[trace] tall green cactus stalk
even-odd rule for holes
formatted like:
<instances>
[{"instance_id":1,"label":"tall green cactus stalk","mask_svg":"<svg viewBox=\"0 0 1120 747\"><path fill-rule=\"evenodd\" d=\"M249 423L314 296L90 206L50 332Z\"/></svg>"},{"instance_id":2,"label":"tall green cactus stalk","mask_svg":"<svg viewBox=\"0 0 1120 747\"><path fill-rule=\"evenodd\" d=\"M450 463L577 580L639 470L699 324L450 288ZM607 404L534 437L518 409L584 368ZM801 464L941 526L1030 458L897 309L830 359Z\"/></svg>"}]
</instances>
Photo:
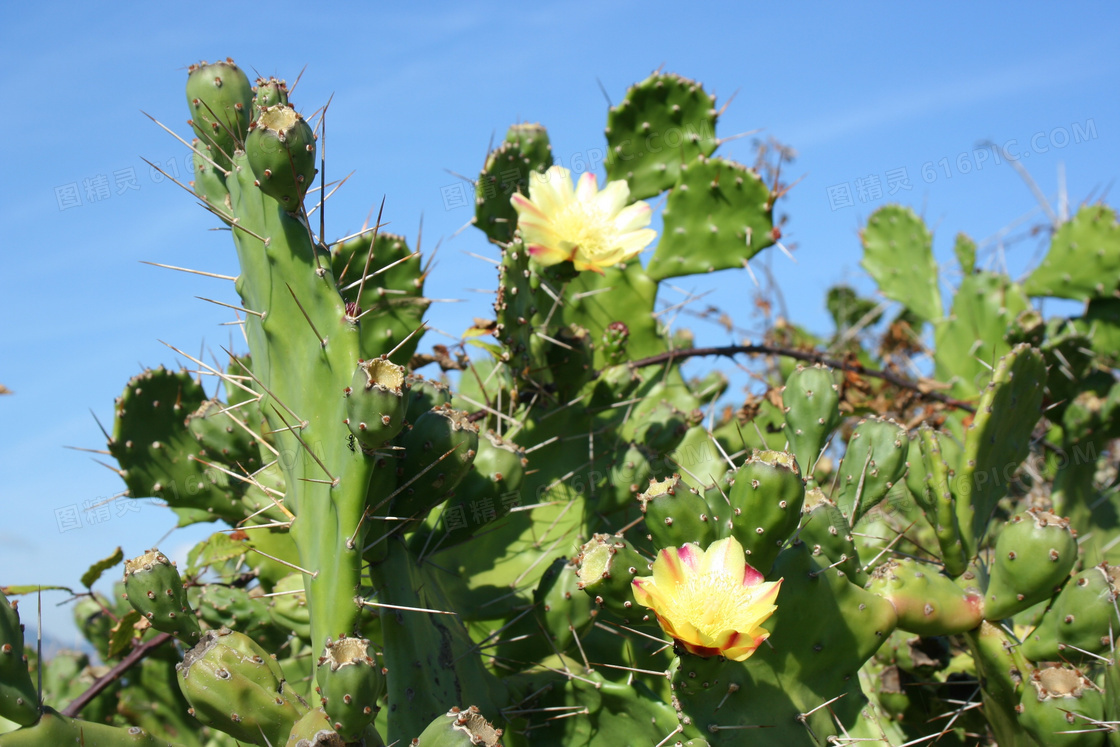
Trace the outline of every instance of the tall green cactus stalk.
<instances>
[{"instance_id":1,"label":"tall green cactus stalk","mask_svg":"<svg viewBox=\"0 0 1120 747\"><path fill-rule=\"evenodd\" d=\"M189 371L147 370L130 380L118 401L109 446L131 498L161 497L183 525L214 520L225 524L176 565L154 548L130 560L112 596L81 592L75 619L106 667L68 653L45 663L30 655L12 597L33 587L6 587L0 598L0 716L14 724L0 745L155 744L187 747L367 745L557 747L904 744L1096 745L1119 744L1116 639L1120 626L1120 505L1110 456L1118 436L1120 328L1115 311L1120 234L1111 209L1090 205L1054 231L1050 253L1023 285L978 267L977 245L962 234L955 247L965 277L944 303L932 233L907 207L879 209L862 232L863 264L889 303L882 306L843 287L828 294L837 328L829 340L780 319L759 344L697 350L663 323L663 280L736 268L782 239L774 204L787 187L719 153L717 102L698 82L660 72L637 84L607 114L607 183L553 165L550 135L541 124L517 123L479 167L474 222L498 260L493 320L476 320L456 349L418 354L426 307L423 262L405 238L373 226L330 246L307 219L320 162L316 122L304 120L282 80L249 81L231 61L192 66L187 79L197 197L230 232L241 268L234 284L248 348L222 364L193 363L223 383L211 396ZM752 371L759 388L737 409L724 376L686 377L688 358L761 355ZM1051 294L1087 302L1083 317L1044 319L1031 298ZM120 549L82 577L86 588L125 557ZM649 227L657 196L664 196L661 234ZM426 378L416 370L434 362L453 375ZM921 337L933 360L913 361ZM43 673L43 703L31 673ZM909 364L928 378L904 379Z\"/></svg>"}]
</instances>

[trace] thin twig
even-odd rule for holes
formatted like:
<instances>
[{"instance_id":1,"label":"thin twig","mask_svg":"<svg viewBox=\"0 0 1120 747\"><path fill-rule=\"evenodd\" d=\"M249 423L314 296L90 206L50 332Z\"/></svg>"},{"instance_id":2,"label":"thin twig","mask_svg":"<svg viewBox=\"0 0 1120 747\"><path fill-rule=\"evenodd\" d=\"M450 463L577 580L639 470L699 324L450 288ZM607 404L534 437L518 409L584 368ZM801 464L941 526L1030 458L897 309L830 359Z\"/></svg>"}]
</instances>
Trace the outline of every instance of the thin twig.
<instances>
[{"instance_id":1,"label":"thin twig","mask_svg":"<svg viewBox=\"0 0 1120 747\"><path fill-rule=\"evenodd\" d=\"M64 716L72 718L77 717L86 705L112 683L120 678L132 667L173 637L167 633L161 633L150 640L134 649L104 675L98 678L91 686L75 699L60 713Z\"/></svg>"}]
</instances>

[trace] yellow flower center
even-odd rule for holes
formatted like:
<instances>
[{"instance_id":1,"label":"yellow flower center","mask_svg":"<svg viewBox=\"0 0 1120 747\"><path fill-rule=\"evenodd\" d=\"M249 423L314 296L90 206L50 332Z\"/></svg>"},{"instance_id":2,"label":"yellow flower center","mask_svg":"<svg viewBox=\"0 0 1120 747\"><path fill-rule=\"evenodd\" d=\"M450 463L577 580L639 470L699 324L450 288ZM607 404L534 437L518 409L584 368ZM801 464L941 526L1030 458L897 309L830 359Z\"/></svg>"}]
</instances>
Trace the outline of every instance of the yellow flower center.
<instances>
[{"instance_id":1,"label":"yellow flower center","mask_svg":"<svg viewBox=\"0 0 1120 747\"><path fill-rule=\"evenodd\" d=\"M714 572L704 575L690 575L665 600L665 608L660 612L666 619L687 621L704 634L713 638L728 630L750 631L758 622L758 611L752 607L752 595L749 588L725 573Z\"/></svg>"},{"instance_id":2,"label":"yellow flower center","mask_svg":"<svg viewBox=\"0 0 1120 747\"><path fill-rule=\"evenodd\" d=\"M619 234L612 221L615 215L606 213L595 205L572 201L563 207L552 219L555 232L566 242L571 242L571 251L578 247L581 253L588 258L600 257L607 254L619 245Z\"/></svg>"}]
</instances>

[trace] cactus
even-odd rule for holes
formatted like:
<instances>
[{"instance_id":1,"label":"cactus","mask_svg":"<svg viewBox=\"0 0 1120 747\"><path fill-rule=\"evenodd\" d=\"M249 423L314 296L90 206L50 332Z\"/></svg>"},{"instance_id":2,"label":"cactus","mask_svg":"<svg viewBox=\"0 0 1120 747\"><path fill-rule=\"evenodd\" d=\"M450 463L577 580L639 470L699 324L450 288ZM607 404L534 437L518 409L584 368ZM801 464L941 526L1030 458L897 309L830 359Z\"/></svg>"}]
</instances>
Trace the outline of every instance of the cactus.
<instances>
[{"instance_id":1,"label":"cactus","mask_svg":"<svg viewBox=\"0 0 1120 747\"><path fill-rule=\"evenodd\" d=\"M7 599L38 587L6 587L0 605L0 715L22 727L0 737L0 745L106 744L269 745L692 745L944 742L1013 745L1115 743L1117 550L1112 455L1119 401L1112 210L1090 205L1054 231L1051 254L1021 287L1002 274L976 271L976 244L960 235L954 248L963 275L945 319L929 230L908 207L879 209L862 232L864 265L884 296L907 307L892 318L845 286L827 295L838 333L829 343L777 318L760 343L700 349L658 309L662 280L726 269L748 283L748 261L781 239L774 205L785 190L764 150L756 172L717 155L715 100L696 82L656 72L607 113L607 184L553 166L550 134L539 124L515 124L480 167L474 224L498 258L494 319L475 321L458 347L422 350L428 265L404 236L382 232L382 221L330 246L307 219L319 158L315 117L305 120L281 80L249 80L229 61L188 73L196 194L231 236L241 267L235 283L248 347L221 363L191 362L223 383L211 394L188 372L156 368L136 375L118 399L108 448L131 499L161 497L183 523L222 523L189 552L181 574L155 549L131 561L112 597L79 592L74 615L104 668L75 653L25 660L22 627ZM686 377L686 359L749 355L755 391L738 407L731 380L717 369ZM1046 318L1030 304L1033 295L1063 295L1089 301L1082 318ZM911 360L924 322L933 326L930 368ZM434 362L456 373L444 383L416 372ZM84 587L125 555L120 550L83 577ZM664 204L660 231L646 227L657 204Z\"/></svg>"}]
</instances>

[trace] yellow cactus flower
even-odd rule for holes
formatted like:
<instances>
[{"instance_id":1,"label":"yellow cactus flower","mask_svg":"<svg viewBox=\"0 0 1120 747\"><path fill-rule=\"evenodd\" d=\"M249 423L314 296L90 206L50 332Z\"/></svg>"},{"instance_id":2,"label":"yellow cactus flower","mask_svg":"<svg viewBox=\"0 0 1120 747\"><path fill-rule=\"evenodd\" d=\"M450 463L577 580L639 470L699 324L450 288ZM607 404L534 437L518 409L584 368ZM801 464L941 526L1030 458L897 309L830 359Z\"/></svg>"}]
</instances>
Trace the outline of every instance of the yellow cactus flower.
<instances>
[{"instance_id":1,"label":"yellow cactus flower","mask_svg":"<svg viewBox=\"0 0 1120 747\"><path fill-rule=\"evenodd\" d=\"M713 542L706 551L691 543L662 550L653 564L651 577L637 577L631 582L637 603L652 609L664 631L694 654L706 657L721 655L735 661L747 660L770 634L761 626L776 609L775 600L782 581L765 582L762 574L746 563L744 550L736 539L731 537Z\"/></svg>"},{"instance_id":2,"label":"yellow cactus flower","mask_svg":"<svg viewBox=\"0 0 1120 747\"><path fill-rule=\"evenodd\" d=\"M519 215L518 224L522 238L535 261L546 266L570 260L578 271L590 270L602 274L604 268L632 259L653 241L657 231L647 228L651 215L650 206L642 200L628 206L629 186L624 180L611 181L600 192L595 174L584 172L573 189L569 169L554 165L543 173L530 173L529 197L519 193L512 196L511 203Z\"/></svg>"}]
</instances>

